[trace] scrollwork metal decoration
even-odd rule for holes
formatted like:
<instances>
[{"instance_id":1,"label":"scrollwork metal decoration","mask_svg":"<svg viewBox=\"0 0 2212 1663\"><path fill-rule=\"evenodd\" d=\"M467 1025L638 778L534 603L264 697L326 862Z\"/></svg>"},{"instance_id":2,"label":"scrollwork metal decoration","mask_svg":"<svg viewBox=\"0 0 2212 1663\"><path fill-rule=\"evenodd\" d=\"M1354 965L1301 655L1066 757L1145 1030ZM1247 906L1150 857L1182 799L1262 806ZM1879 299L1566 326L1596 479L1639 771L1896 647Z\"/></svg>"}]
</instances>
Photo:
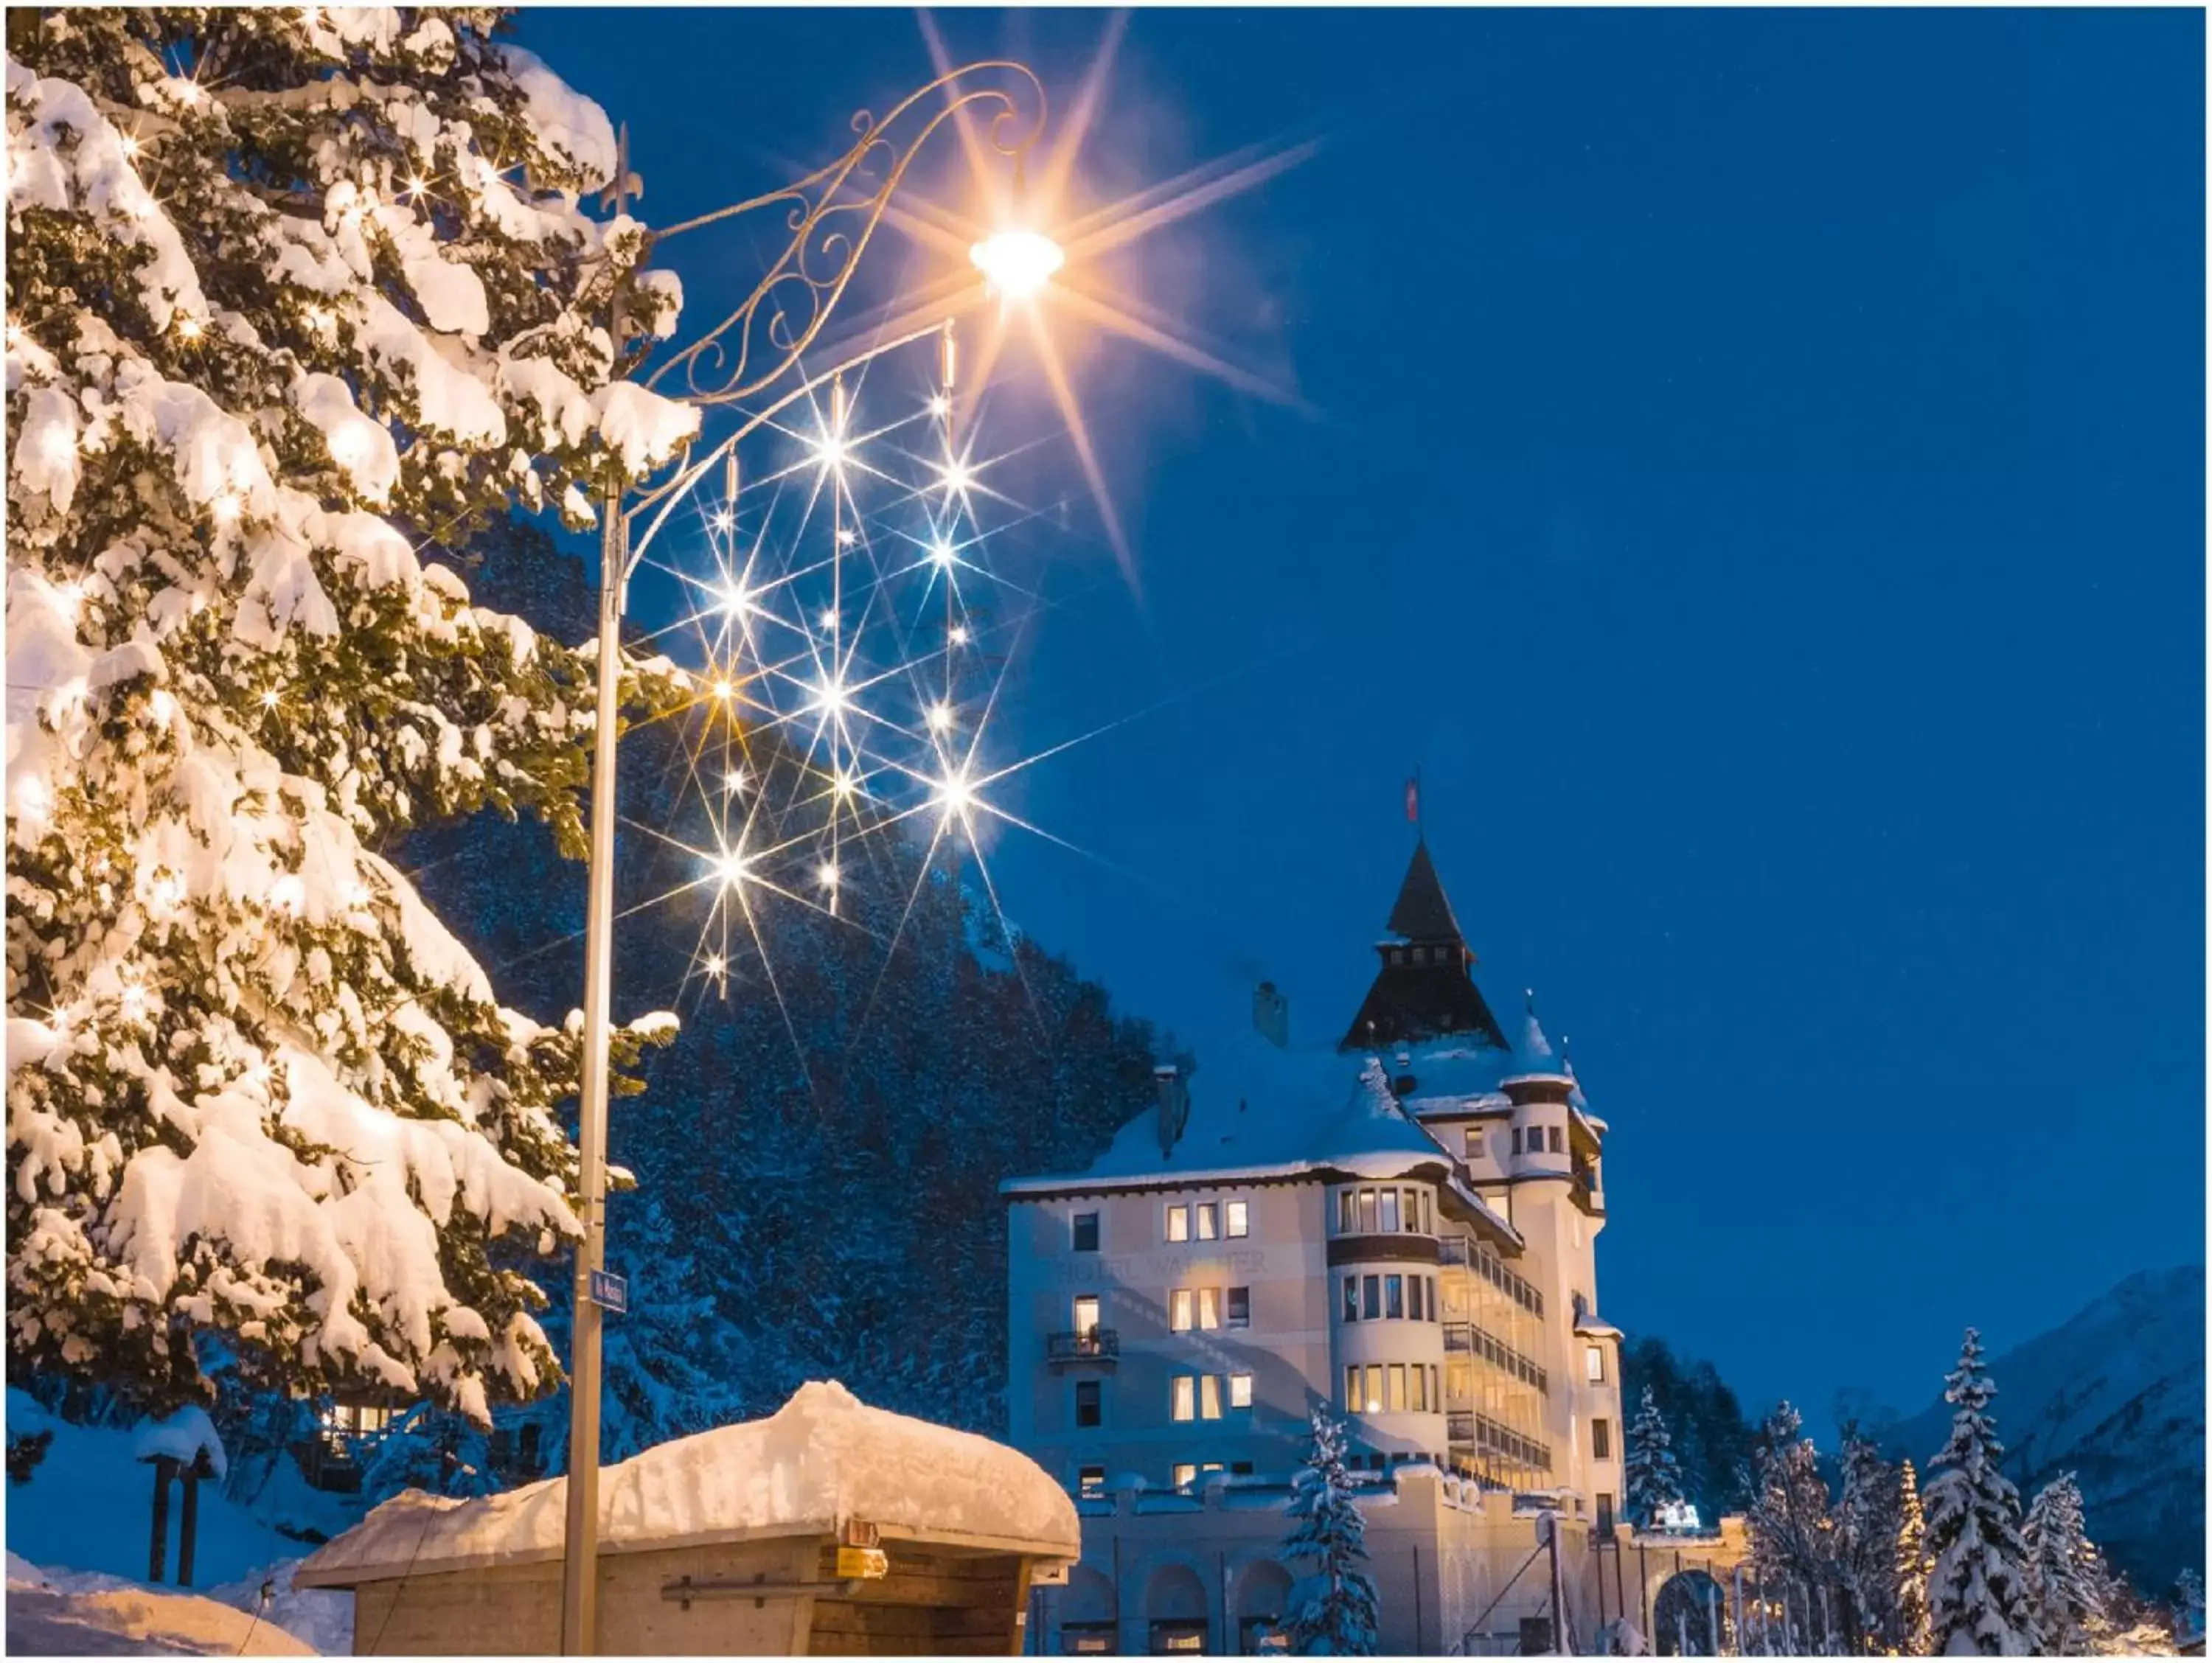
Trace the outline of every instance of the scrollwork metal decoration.
<instances>
[{"instance_id":1,"label":"scrollwork metal decoration","mask_svg":"<svg viewBox=\"0 0 2212 1663\"><path fill-rule=\"evenodd\" d=\"M693 404L720 406L755 398L783 378L816 341L848 286L886 209L917 155L940 126L969 111L982 112L988 143L1017 167L1044 129L1046 94L1037 76L1024 64L1010 60L981 60L958 68L911 92L878 121L864 109L852 118L857 140L840 159L772 192L657 231L655 240L782 205L792 239L736 308L705 335L664 361L644 382ZM949 94L941 106L916 115L919 107L940 91ZM969 84L986 76L1005 76L1018 84ZM859 195L858 176L880 178L873 190ZM1035 114L1024 119L1022 106L1032 98Z\"/></svg>"}]
</instances>

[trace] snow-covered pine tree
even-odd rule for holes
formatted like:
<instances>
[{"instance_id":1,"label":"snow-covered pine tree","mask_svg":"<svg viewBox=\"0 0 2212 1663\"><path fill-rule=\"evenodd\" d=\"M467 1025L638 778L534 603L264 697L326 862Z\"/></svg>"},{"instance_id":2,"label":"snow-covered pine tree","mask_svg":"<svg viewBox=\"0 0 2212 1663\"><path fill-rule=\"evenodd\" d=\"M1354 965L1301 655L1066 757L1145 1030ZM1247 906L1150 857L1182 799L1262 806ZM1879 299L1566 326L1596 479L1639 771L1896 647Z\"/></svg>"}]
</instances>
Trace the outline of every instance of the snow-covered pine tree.
<instances>
[{"instance_id":1,"label":"snow-covered pine tree","mask_svg":"<svg viewBox=\"0 0 2212 1663\"><path fill-rule=\"evenodd\" d=\"M494 40L496 11L307 8L11 10L7 20L8 848L8 1335L19 1363L100 1381L155 1409L209 1393L198 1340L218 1337L252 1383L309 1393L348 1384L419 1392L481 1421L491 1401L540 1392L556 1375L526 1265L573 1234L574 1158L556 1113L580 1072L576 1029L545 1028L512 1010L375 845L396 830L484 808L543 816L575 853L593 696L583 658L470 602L463 584L416 554L516 497L588 520L590 490L665 459L693 428L692 413L613 379L646 342L609 338L610 290L641 255L641 228L581 211L616 162L608 120L526 51ZM647 276L631 314L656 333L673 324L673 284Z\"/></svg>"},{"instance_id":2,"label":"snow-covered pine tree","mask_svg":"<svg viewBox=\"0 0 2212 1663\"><path fill-rule=\"evenodd\" d=\"M2004 1452L1986 1408L1997 1390L1984 1371L1978 1332L1968 1328L1956 1369L1947 1378L1945 1399L1955 1406L1951 1433L1935 1463L1942 1469L1927 1486L1925 1506L1928 1550L1934 1561L1929 1584L1930 1645L1936 1654L2028 1655L2037 1638L2027 1577L2017 1490L1998 1468Z\"/></svg>"},{"instance_id":3,"label":"snow-covered pine tree","mask_svg":"<svg viewBox=\"0 0 2212 1663\"><path fill-rule=\"evenodd\" d=\"M1642 1531L1656 1528L1662 1509L1679 1505L1683 1500L1680 1474L1669 1430L1650 1384L1644 1387L1638 1412L1627 1432L1625 1476L1625 1498L1627 1520Z\"/></svg>"},{"instance_id":4,"label":"snow-covered pine tree","mask_svg":"<svg viewBox=\"0 0 2212 1663\"><path fill-rule=\"evenodd\" d=\"M1779 1403L1763 1424L1754 1452L1751 1506L1747 1516L1752 1539L1752 1562L1761 1587L1790 1592L1789 1600L1817 1630L1821 1619L1820 1590L1838 1584L1836 1533L1830 1515L1830 1496L1812 1439L1802 1435L1802 1419L1787 1400ZM1832 1626L1834 1593L1827 1611Z\"/></svg>"},{"instance_id":5,"label":"snow-covered pine tree","mask_svg":"<svg viewBox=\"0 0 2212 1663\"><path fill-rule=\"evenodd\" d=\"M1291 1589L1285 1628L1291 1651L1298 1654L1374 1655L1377 1648L1378 1598L1375 1584L1365 1570L1364 1521L1354 1497L1354 1484L1346 1464L1345 1429L1325 1405L1316 1405L1311 1417L1311 1448L1307 1463L1296 1476L1287 1512L1297 1522L1282 1545L1285 1559L1313 1561L1316 1568Z\"/></svg>"},{"instance_id":6,"label":"snow-covered pine tree","mask_svg":"<svg viewBox=\"0 0 2212 1663\"><path fill-rule=\"evenodd\" d=\"M2185 1569L2177 1579L2173 1607L2173 1626L2177 1637L2203 1638L2205 1629L2205 1593L2203 1575L2194 1569Z\"/></svg>"},{"instance_id":7,"label":"snow-covered pine tree","mask_svg":"<svg viewBox=\"0 0 2212 1663\"><path fill-rule=\"evenodd\" d=\"M1881 1647L1895 1627L1898 1587L1896 1545L1899 1529L1899 1474L1853 1423L1844 1429L1841 1442L1841 1481L1835 1509L1836 1558L1845 1602L1842 1613L1847 1641L1854 1651Z\"/></svg>"},{"instance_id":8,"label":"snow-covered pine tree","mask_svg":"<svg viewBox=\"0 0 2212 1663\"><path fill-rule=\"evenodd\" d=\"M1891 1645L1902 1655L1926 1655L1929 1646L1928 1578L1933 1564L1927 1550L1925 1522L1914 1466L1910 1459L1900 1461L1899 1471L1898 1527L1893 1544L1893 1567L1896 1594L1889 1638Z\"/></svg>"},{"instance_id":9,"label":"snow-covered pine tree","mask_svg":"<svg viewBox=\"0 0 2212 1663\"><path fill-rule=\"evenodd\" d=\"M2106 1576L2101 1555L2087 1536L2081 1493L2072 1473L2062 1473L2037 1493L2028 1508L2021 1532L2030 1601L2041 1653L2079 1656L2092 1650L2092 1638L2105 1625L2104 1590Z\"/></svg>"}]
</instances>

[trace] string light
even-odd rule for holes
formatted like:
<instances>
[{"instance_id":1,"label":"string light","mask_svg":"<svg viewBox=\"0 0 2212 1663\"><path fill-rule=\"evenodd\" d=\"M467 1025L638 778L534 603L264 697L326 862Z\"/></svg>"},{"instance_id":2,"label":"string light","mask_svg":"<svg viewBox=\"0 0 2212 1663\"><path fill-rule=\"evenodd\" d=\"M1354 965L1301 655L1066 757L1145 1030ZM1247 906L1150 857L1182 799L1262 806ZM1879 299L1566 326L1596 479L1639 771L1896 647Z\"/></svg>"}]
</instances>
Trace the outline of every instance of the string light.
<instances>
[{"instance_id":1,"label":"string light","mask_svg":"<svg viewBox=\"0 0 2212 1663\"><path fill-rule=\"evenodd\" d=\"M942 393L932 397L928 404L929 414L941 420L951 413L951 400Z\"/></svg>"},{"instance_id":2,"label":"string light","mask_svg":"<svg viewBox=\"0 0 2212 1663\"><path fill-rule=\"evenodd\" d=\"M850 690L837 678L830 677L814 689L814 702L818 708L831 715L843 715L851 707Z\"/></svg>"},{"instance_id":3,"label":"string light","mask_svg":"<svg viewBox=\"0 0 2212 1663\"><path fill-rule=\"evenodd\" d=\"M846 447L841 438L825 434L817 437L813 446L817 460L825 468L834 471L841 469L846 456Z\"/></svg>"},{"instance_id":4,"label":"string light","mask_svg":"<svg viewBox=\"0 0 2212 1663\"><path fill-rule=\"evenodd\" d=\"M852 797L858 789L858 781L855 776L841 769L833 776L833 792L841 798Z\"/></svg>"},{"instance_id":5,"label":"string light","mask_svg":"<svg viewBox=\"0 0 2212 1663\"><path fill-rule=\"evenodd\" d=\"M972 476L969 470L956 459L949 458L940 466L940 476L948 495L966 493L972 482Z\"/></svg>"},{"instance_id":6,"label":"string light","mask_svg":"<svg viewBox=\"0 0 2212 1663\"><path fill-rule=\"evenodd\" d=\"M9 321L5 325L5 346L12 352L21 345L25 337L23 328L16 322Z\"/></svg>"},{"instance_id":7,"label":"string light","mask_svg":"<svg viewBox=\"0 0 2212 1663\"><path fill-rule=\"evenodd\" d=\"M857 531L850 527L840 527L836 533L836 541L840 547L848 548L854 546L858 540Z\"/></svg>"},{"instance_id":8,"label":"string light","mask_svg":"<svg viewBox=\"0 0 2212 1663\"><path fill-rule=\"evenodd\" d=\"M709 955L703 963L706 975L718 980L725 974L726 962L721 954Z\"/></svg>"},{"instance_id":9,"label":"string light","mask_svg":"<svg viewBox=\"0 0 2212 1663\"><path fill-rule=\"evenodd\" d=\"M201 89L195 82L186 79L177 83L177 93L180 100L188 106L197 106L201 95Z\"/></svg>"},{"instance_id":10,"label":"string light","mask_svg":"<svg viewBox=\"0 0 2212 1663\"><path fill-rule=\"evenodd\" d=\"M19 777L16 792L16 812L20 817L32 823L44 823L47 819L51 806L49 790L44 780L35 774L26 774Z\"/></svg>"},{"instance_id":11,"label":"string light","mask_svg":"<svg viewBox=\"0 0 2212 1663\"><path fill-rule=\"evenodd\" d=\"M188 342L198 341L203 333L203 326L198 319L188 314L179 314L177 323L177 331L180 338Z\"/></svg>"},{"instance_id":12,"label":"string light","mask_svg":"<svg viewBox=\"0 0 2212 1663\"><path fill-rule=\"evenodd\" d=\"M304 909L305 886L297 874L288 873L276 883L270 892L270 903L276 910L295 917Z\"/></svg>"},{"instance_id":13,"label":"string light","mask_svg":"<svg viewBox=\"0 0 2212 1663\"><path fill-rule=\"evenodd\" d=\"M265 710L273 711L277 708L280 700L280 695L275 689L263 690L259 696L259 701Z\"/></svg>"},{"instance_id":14,"label":"string light","mask_svg":"<svg viewBox=\"0 0 2212 1663\"><path fill-rule=\"evenodd\" d=\"M126 981L122 991L122 1003L125 1011L134 1016L142 1013L145 1008L147 995L142 982L134 978Z\"/></svg>"},{"instance_id":15,"label":"string light","mask_svg":"<svg viewBox=\"0 0 2212 1663\"><path fill-rule=\"evenodd\" d=\"M417 203L429 190L428 183L419 174L410 176L405 186L404 193Z\"/></svg>"},{"instance_id":16,"label":"string light","mask_svg":"<svg viewBox=\"0 0 2212 1663\"><path fill-rule=\"evenodd\" d=\"M955 551L949 543L940 539L933 543L930 551L930 557L933 562L941 569L950 569L956 562Z\"/></svg>"},{"instance_id":17,"label":"string light","mask_svg":"<svg viewBox=\"0 0 2212 1663\"><path fill-rule=\"evenodd\" d=\"M955 624L949 632L949 640L953 646L965 646L969 640L969 633L965 625Z\"/></svg>"},{"instance_id":18,"label":"string light","mask_svg":"<svg viewBox=\"0 0 2212 1663\"><path fill-rule=\"evenodd\" d=\"M954 720L953 713L949 706L942 701L931 705L927 713L927 725L934 731L941 732L951 729Z\"/></svg>"},{"instance_id":19,"label":"string light","mask_svg":"<svg viewBox=\"0 0 2212 1663\"><path fill-rule=\"evenodd\" d=\"M715 872L726 887L734 888L750 877L750 858L738 849L725 849L715 862Z\"/></svg>"},{"instance_id":20,"label":"string light","mask_svg":"<svg viewBox=\"0 0 2212 1663\"><path fill-rule=\"evenodd\" d=\"M733 683L726 679L718 679L712 685L713 696L719 701L726 702L734 696L735 689Z\"/></svg>"},{"instance_id":21,"label":"string light","mask_svg":"<svg viewBox=\"0 0 2212 1663\"><path fill-rule=\"evenodd\" d=\"M839 629L839 616L834 609L825 609L820 616L820 627L823 631L834 634Z\"/></svg>"},{"instance_id":22,"label":"string light","mask_svg":"<svg viewBox=\"0 0 2212 1663\"><path fill-rule=\"evenodd\" d=\"M822 888L834 890L837 886L839 879L838 869L835 862L824 862L817 870L817 879Z\"/></svg>"},{"instance_id":23,"label":"string light","mask_svg":"<svg viewBox=\"0 0 2212 1663\"><path fill-rule=\"evenodd\" d=\"M228 524L236 522L240 517L242 511L242 501L236 492L224 491L217 495L213 500L211 506L215 518L219 523Z\"/></svg>"},{"instance_id":24,"label":"string light","mask_svg":"<svg viewBox=\"0 0 2212 1663\"><path fill-rule=\"evenodd\" d=\"M119 148L125 159L135 161L140 152L140 142L134 135L124 134L119 137Z\"/></svg>"},{"instance_id":25,"label":"string light","mask_svg":"<svg viewBox=\"0 0 2212 1663\"><path fill-rule=\"evenodd\" d=\"M741 768L726 774L723 787L726 793L735 794L744 792L750 786L746 772Z\"/></svg>"},{"instance_id":26,"label":"string light","mask_svg":"<svg viewBox=\"0 0 2212 1663\"><path fill-rule=\"evenodd\" d=\"M711 523L716 531L726 533L732 529L734 523L734 516L731 509L726 507L716 511L712 517Z\"/></svg>"}]
</instances>

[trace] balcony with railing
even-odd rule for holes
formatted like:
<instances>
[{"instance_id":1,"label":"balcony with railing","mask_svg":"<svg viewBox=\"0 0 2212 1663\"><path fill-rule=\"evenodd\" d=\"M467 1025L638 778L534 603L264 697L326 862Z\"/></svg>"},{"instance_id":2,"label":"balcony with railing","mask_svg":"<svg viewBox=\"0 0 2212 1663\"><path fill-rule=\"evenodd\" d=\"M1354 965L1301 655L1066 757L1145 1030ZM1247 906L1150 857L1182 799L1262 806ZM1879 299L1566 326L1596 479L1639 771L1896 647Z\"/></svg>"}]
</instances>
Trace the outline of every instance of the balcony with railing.
<instances>
[{"instance_id":1,"label":"balcony with railing","mask_svg":"<svg viewBox=\"0 0 2212 1663\"><path fill-rule=\"evenodd\" d=\"M1047 1335L1047 1361L1056 1370L1073 1366L1091 1365L1109 1369L1118 1366L1119 1349L1118 1330L1097 1327L1085 1330L1055 1332Z\"/></svg>"},{"instance_id":2,"label":"balcony with railing","mask_svg":"<svg viewBox=\"0 0 2212 1663\"><path fill-rule=\"evenodd\" d=\"M1439 1240L1439 1263L1447 1266L1466 1266L1469 1261L1469 1247L1467 1239L1462 1236L1445 1235Z\"/></svg>"}]
</instances>

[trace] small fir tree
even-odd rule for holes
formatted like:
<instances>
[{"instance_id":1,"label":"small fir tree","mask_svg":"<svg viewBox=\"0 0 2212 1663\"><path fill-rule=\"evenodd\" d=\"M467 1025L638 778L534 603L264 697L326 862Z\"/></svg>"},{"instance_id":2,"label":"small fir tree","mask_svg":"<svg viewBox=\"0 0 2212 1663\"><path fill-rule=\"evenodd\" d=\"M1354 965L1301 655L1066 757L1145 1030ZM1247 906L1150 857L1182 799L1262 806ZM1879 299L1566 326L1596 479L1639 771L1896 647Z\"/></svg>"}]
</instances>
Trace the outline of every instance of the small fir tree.
<instances>
[{"instance_id":1,"label":"small fir tree","mask_svg":"<svg viewBox=\"0 0 2212 1663\"><path fill-rule=\"evenodd\" d=\"M1928 1554L1925 1520L1913 1464L1905 1459L1899 1467L1899 1525L1893 1545L1893 1569L1896 1598L1890 1634L1891 1643L1901 1655L1926 1655L1929 1648L1929 1578L1933 1562Z\"/></svg>"},{"instance_id":2,"label":"small fir tree","mask_svg":"<svg viewBox=\"0 0 2212 1663\"><path fill-rule=\"evenodd\" d=\"M2003 1452L1987 1408L1996 1390L1984 1371L1978 1332L1967 1329L1957 1368L1947 1378L1945 1399L1955 1406L1950 1436L1935 1462L1942 1469L1929 1485L1926 1496L1927 1542L1934 1563L1929 1580L1930 1648L1938 1654L2032 1655L2038 1637L2028 1584L2017 1490L1998 1468Z\"/></svg>"},{"instance_id":3,"label":"small fir tree","mask_svg":"<svg viewBox=\"0 0 2212 1663\"><path fill-rule=\"evenodd\" d=\"M1830 1513L1830 1496L1812 1439L1802 1435L1802 1420L1791 1404L1783 1401L1764 1423L1754 1453L1748 1522L1752 1537L1752 1560L1762 1587L1795 1589L1811 1624L1819 1625L1821 1588L1833 1588L1838 1582L1836 1531Z\"/></svg>"},{"instance_id":4,"label":"small fir tree","mask_svg":"<svg viewBox=\"0 0 2212 1663\"><path fill-rule=\"evenodd\" d=\"M1375 1584L1365 1570L1364 1521L1355 1499L1353 1482L1346 1464L1345 1429L1326 1406L1318 1405L1312 1411L1310 1456L1296 1477L1287 1513L1297 1523L1283 1545L1285 1559L1313 1561L1316 1568L1292 1589L1285 1629L1291 1650L1299 1654L1374 1655L1377 1648L1378 1599Z\"/></svg>"},{"instance_id":5,"label":"small fir tree","mask_svg":"<svg viewBox=\"0 0 2212 1663\"><path fill-rule=\"evenodd\" d=\"M2107 1577L2100 1553L2087 1536L2081 1494L2072 1473L2062 1473L2036 1494L2027 1511L2022 1531L2031 1603L2041 1651L2075 1656L2091 1651L2093 1638L2105 1627L2104 1593Z\"/></svg>"},{"instance_id":6,"label":"small fir tree","mask_svg":"<svg viewBox=\"0 0 2212 1663\"><path fill-rule=\"evenodd\" d=\"M1671 1434L1650 1385L1643 1387L1639 1408L1627 1434L1625 1493L1627 1519L1639 1529L1650 1530L1657 1526L1662 1509L1678 1507L1684 1499L1679 1464L1672 1446Z\"/></svg>"},{"instance_id":7,"label":"small fir tree","mask_svg":"<svg viewBox=\"0 0 2212 1663\"><path fill-rule=\"evenodd\" d=\"M1881 1458L1875 1445L1852 1424L1844 1429L1841 1447L1841 1484L1836 1506L1836 1556L1844 1600L1843 1623L1851 1650L1879 1649L1894 1630L1899 1593L1896 1546L1899 1528L1899 1473Z\"/></svg>"}]
</instances>

